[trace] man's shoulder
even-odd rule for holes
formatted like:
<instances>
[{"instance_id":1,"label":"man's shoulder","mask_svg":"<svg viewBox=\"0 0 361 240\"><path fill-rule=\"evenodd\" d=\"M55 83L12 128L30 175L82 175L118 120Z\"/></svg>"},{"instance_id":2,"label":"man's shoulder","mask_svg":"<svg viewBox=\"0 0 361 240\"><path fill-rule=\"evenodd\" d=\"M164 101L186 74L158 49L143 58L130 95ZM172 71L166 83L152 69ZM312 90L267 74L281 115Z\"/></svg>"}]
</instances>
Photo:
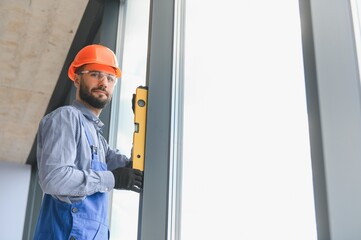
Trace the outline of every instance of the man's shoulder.
<instances>
[{"instance_id":1,"label":"man's shoulder","mask_svg":"<svg viewBox=\"0 0 361 240\"><path fill-rule=\"evenodd\" d=\"M62 106L45 115L42 119L39 124L38 130L39 140L47 138L49 135L51 138L55 138L70 137L78 133L78 128L79 130L81 124L80 121L80 115L79 111L75 107L69 106Z\"/></svg>"},{"instance_id":2,"label":"man's shoulder","mask_svg":"<svg viewBox=\"0 0 361 240\"><path fill-rule=\"evenodd\" d=\"M70 120L73 119L78 119L79 117L79 110L73 106L69 105L67 105L58 108L45 115L42 120L42 122L49 121L47 120L66 119Z\"/></svg>"}]
</instances>

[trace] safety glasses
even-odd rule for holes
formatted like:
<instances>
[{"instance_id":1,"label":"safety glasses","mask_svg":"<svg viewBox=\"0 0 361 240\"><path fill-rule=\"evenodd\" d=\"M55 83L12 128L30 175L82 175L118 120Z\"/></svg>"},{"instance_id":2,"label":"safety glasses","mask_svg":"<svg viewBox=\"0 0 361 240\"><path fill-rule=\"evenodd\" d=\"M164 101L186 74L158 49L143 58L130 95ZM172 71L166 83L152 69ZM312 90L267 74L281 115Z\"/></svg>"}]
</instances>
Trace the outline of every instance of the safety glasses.
<instances>
[{"instance_id":1,"label":"safety glasses","mask_svg":"<svg viewBox=\"0 0 361 240\"><path fill-rule=\"evenodd\" d=\"M88 74L92 79L100 81L104 79L105 76L108 81L108 83L113 84L115 84L117 80L117 77L116 79L115 75L110 74L98 71L94 71L84 70L85 71L81 71L80 74Z\"/></svg>"}]
</instances>

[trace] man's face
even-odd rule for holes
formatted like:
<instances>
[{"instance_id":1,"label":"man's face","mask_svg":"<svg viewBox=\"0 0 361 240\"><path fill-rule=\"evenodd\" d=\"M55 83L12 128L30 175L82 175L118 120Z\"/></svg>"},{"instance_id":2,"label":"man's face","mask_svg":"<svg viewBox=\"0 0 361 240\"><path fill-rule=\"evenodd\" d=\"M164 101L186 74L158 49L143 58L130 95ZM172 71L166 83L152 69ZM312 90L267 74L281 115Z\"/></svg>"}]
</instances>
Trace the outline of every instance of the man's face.
<instances>
[{"instance_id":1,"label":"man's face","mask_svg":"<svg viewBox=\"0 0 361 240\"><path fill-rule=\"evenodd\" d=\"M101 80L96 79L87 73L79 75L80 79L79 90L79 96L83 101L87 103L91 106L95 108L100 109L104 108L106 104L110 102L112 95L114 87L114 84L109 83L107 79L105 78Z\"/></svg>"}]
</instances>

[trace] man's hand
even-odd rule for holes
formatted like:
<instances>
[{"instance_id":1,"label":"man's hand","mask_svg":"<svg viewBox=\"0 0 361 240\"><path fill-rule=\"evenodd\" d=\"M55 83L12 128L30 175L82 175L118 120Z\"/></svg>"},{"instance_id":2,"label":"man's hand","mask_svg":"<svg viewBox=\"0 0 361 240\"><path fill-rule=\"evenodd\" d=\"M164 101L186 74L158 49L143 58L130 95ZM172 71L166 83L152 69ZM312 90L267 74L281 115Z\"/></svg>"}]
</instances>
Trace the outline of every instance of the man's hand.
<instances>
[{"instance_id":1,"label":"man's hand","mask_svg":"<svg viewBox=\"0 0 361 240\"><path fill-rule=\"evenodd\" d=\"M115 180L115 189L120 189L131 190L140 193L142 189L143 185L143 172L137 169L135 169L124 167L123 167L112 170Z\"/></svg>"}]
</instances>

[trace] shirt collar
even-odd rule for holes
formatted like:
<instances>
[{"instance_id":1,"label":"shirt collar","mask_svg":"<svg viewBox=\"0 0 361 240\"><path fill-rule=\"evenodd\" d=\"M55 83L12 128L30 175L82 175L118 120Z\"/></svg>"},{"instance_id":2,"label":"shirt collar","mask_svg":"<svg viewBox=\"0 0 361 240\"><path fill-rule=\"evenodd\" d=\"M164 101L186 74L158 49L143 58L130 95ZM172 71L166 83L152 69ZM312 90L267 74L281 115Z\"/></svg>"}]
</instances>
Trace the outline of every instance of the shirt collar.
<instances>
[{"instance_id":1,"label":"shirt collar","mask_svg":"<svg viewBox=\"0 0 361 240\"><path fill-rule=\"evenodd\" d=\"M75 107L80 110L87 119L93 123L96 130L102 132L102 129L104 125L102 121L87 107L81 102L77 100L74 100L72 104Z\"/></svg>"}]
</instances>

